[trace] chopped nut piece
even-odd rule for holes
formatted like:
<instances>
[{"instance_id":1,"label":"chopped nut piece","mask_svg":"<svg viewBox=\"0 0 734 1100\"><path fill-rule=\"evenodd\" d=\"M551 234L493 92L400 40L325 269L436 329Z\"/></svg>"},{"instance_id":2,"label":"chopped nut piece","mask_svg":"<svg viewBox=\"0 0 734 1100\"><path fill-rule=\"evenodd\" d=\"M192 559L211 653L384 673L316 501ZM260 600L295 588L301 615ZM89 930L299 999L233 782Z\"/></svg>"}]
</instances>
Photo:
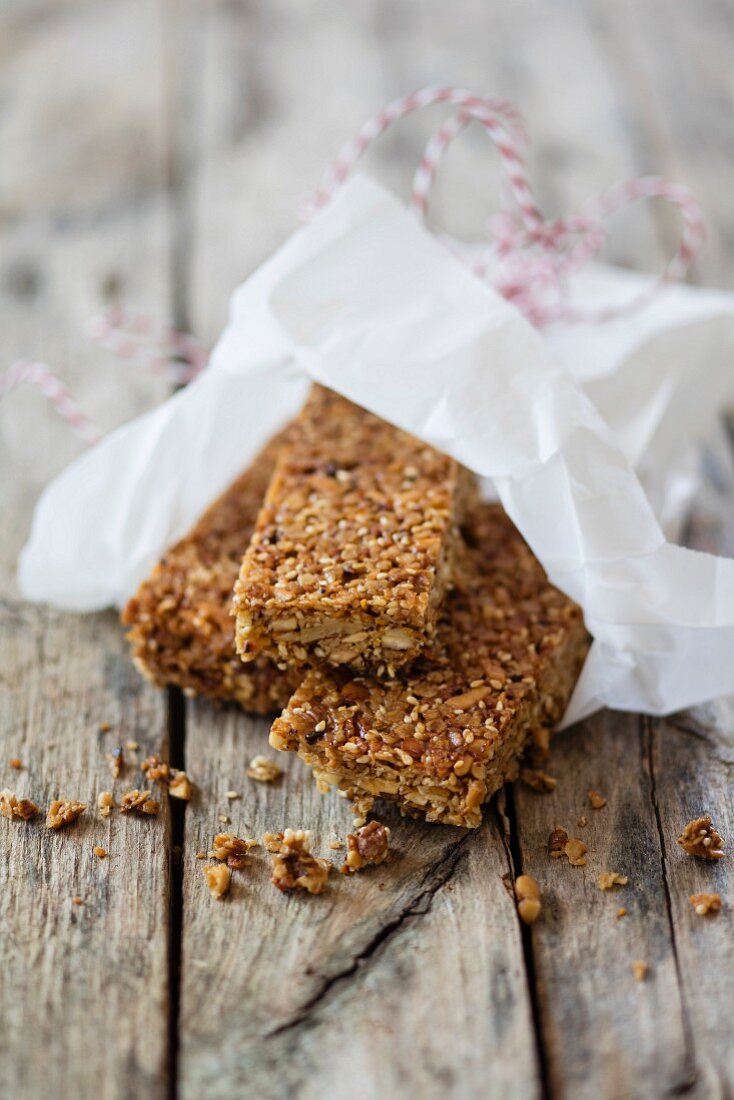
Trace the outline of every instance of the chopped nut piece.
<instances>
[{"instance_id":1,"label":"chopped nut piece","mask_svg":"<svg viewBox=\"0 0 734 1100\"><path fill-rule=\"evenodd\" d=\"M515 894L517 901L518 914L525 924L532 924L539 916L542 908L539 885L533 877L526 875L520 875L515 882Z\"/></svg>"},{"instance_id":2,"label":"chopped nut piece","mask_svg":"<svg viewBox=\"0 0 734 1100\"><path fill-rule=\"evenodd\" d=\"M616 914L617 918L621 918L625 916L627 912L626 908L622 907L621 907L617 910Z\"/></svg>"},{"instance_id":3,"label":"chopped nut piece","mask_svg":"<svg viewBox=\"0 0 734 1100\"><path fill-rule=\"evenodd\" d=\"M284 892L296 889L303 889L312 894L320 894L325 886L332 866L327 860L315 858L310 852L310 833L301 830L295 831L286 828L272 862L272 883L280 890Z\"/></svg>"},{"instance_id":4,"label":"chopped nut piece","mask_svg":"<svg viewBox=\"0 0 734 1100\"><path fill-rule=\"evenodd\" d=\"M576 838L570 838L565 845L563 850L568 859L569 863L574 866L586 866L585 854L587 851L587 846L580 840Z\"/></svg>"},{"instance_id":5,"label":"chopped nut piece","mask_svg":"<svg viewBox=\"0 0 734 1100\"><path fill-rule=\"evenodd\" d=\"M122 812L128 812L133 811L137 813L154 816L158 814L160 807L160 803L156 800L151 798L149 791L141 791L136 789L132 789L125 792L123 795L120 808Z\"/></svg>"},{"instance_id":6,"label":"chopped nut piece","mask_svg":"<svg viewBox=\"0 0 734 1100\"><path fill-rule=\"evenodd\" d=\"M540 769L522 768L520 772L520 779L525 785L538 792L543 793L547 793L555 789L558 780Z\"/></svg>"},{"instance_id":7,"label":"chopped nut piece","mask_svg":"<svg viewBox=\"0 0 734 1100\"><path fill-rule=\"evenodd\" d=\"M74 822L87 809L87 805L74 800L59 799L52 801L47 814L46 824L48 828L56 830Z\"/></svg>"},{"instance_id":8,"label":"chopped nut piece","mask_svg":"<svg viewBox=\"0 0 734 1100\"><path fill-rule=\"evenodd\" d=\"M112 751L111 753L107 754L107 758L111 774L114 779L119 778L125 767L125 761L123 748L119 746Z\"/></svg>"},{"instance_id":9,"label":"chopped nut piece","mask_svg":"<svg viewBox=\"0 0 734 1100\"><path fill-rule=\"evenodd\" d=\"M13 769L18 770L22 769L23 765L22 761L17 757L15 758L11 758L9 762L9 766Z\"/></svg>"},{"instance_id":10,"label":"chopped nut piece","mask_svg":"<svg viewBox=\"0 0 734 1100\"><path fill-rule=\"evenodd\" d=\"M21 819L27 821L34 817L39 812L39 808L29 799L18 799L15 794L7 790L3 790L0 794L0 814L5 817L11 819Z\"/></svg>"},{"instance_id":11,"label":"chopped nut piece","mask_svg":"<svg viewBox=\"0 0 734 1100\"><path fill-rule=\"evenodd\" d=\"M162 785L167 785L170 777L170 766L162 760L160 756L156 754L151 754L141 763L141 769L148 781L158 783Z\"/></svg>"},{"instance_id":12,"label":"chopped nut piece","mask_svg":"<svg viewBox=\"0 0 734 1100\"><path fill-rule=\"evenodd\" d=\"M283 840L284 832L272 833L266 832L263 836L263 844L266 850L271 853L279 852Z\"/></svg>"},{"instance_id":13,"label":"chopped nut piece","mask_svg":"<svg viewBox=\"0 0 734 1100\"><path fill-rule=\"evenodd\" d=\"M94 846L93 853L97 858L102 859L106 858L107 854L108 854L106 849L99 846Z\"/></svg>"},{"instance_id":14,"label":"chopped nut piece","mask_svg":"<svg viewBox=\"0 0 734 1100\"><path fill-rule=\"evenodd\" d=\"M355 872L367 865L376 865L382 863L388 855L390 830L378 821L374 820L359 829L356 833L347 834L347 851L346 860L341 869L343 873Z\"/></svg>"},{"instance_id":15,"label":"chopped nut piece","mask_svg":"<svg viewBox=\"0 0 734 1100\"><path fill-rule=\"evenodd\" d=\"M102 791L98 797L98 806L101 817L109 817L112 809L116 806L112 792Z\"/></svg>"},{"instance_id":16,"label":"chopped nut piece","mask_svg":"<svg viewBox=\"0 0 734 1100\"><path fill-rule=\"evenodd\" d=\"M222 899L229 890L231 882L231 873L228 867L224 863L211 866L207 866L202 868L211 896L218 900Z\"/></svg>"},{"instance_id":17,"label":"chopped nut piece","mask_svg":"<svg viewBox=\"0 0 734 1100\"><path fill-rule=\"evenodd\" d=\"M598 883L601 890L611 890L615 885L619 885L623 886L628 884L628 877L621 875L613 871L601 873L598 878Z\"/></svg>"},{"instance_id":18,"label":"chopped nut piece","mask_svg":"<svg viewBox=\"0 0 734 1100\"><path fill-rule=\"evenodd\" d=\"M716 893L703 893L690 896L690 901L695 911L699 915L705 915L711 913L719 912L722 907L722 903L720 895Z\"/></svg>"},{"instance_id":19,"label":"chopped nut piece","mask_svg":"<svg viewBox=\"0 0 734 1100\"><path fill-rule=\"evenodd\" d=\"M246 773L249 778L262 782L273 782L279 778L282 773L282 769L273 761L262 755L257 755L251 761Z\"/></svg>"},{"instance_id":20,"label":"chopped nut piece","mask_svg":"<svg viewBox=\"0 0 734 1100\"><path fill-rule=\"evenodd\" d=\"M640 960L632 962L632 969L635 981L642 982L647 978L649 971L648 963Z\"/></svg>"},{"instance_id":21,"label":"chopped nut piece","mask_svg":"<svg viewBox=\"0 0 734 1100\"><path fill-rule=\"evenodd\" d=\"M705 815L688 823L682 833L678 838L678 842L688 854L707 860L715 860L724 857L724 840L714 827L710 815Z\"/></svg>"},{"instance_id":22,"label":"chopped nut piece","mask_svg":"<svg viewBox=\"0 0 734 1100\"><path fill-rule=\"evenodd\" d=\"M220 833L215 836L212 850L208 855L221 861L226 860L230 868L240 870L245 866L247 852L252 847L257 846L257 842L237 837L229 833Z\"/></svg>"},{"instance_id":23,"label":"chopped nut piece","mask_svg":"<svg viewBox=\"0 0 734 1100\"><path fill-rule=\"evenodd\" d=\"M598 792L594 790L589 790L588 797L593 809L597 810L603 808L607 803L607 799Z\"/></svg>"},{"instance_id":24,"label":"chopped nut piece","mask_svg":"<svg viewBox=\"0 0 734 1100\"><path fill-rule=\"evenodd\" d=\"M168 791L170 796L185 801L189 801L192 796L192 785L187 775L184 771L180 771L172 770Z\"/></svg>"},{"instance_id":25,"label":"chopped nut piece","mask_svg":"<svg viewBox=\"0 0 734 1100\"><path fill-rule=\"evenodd\" d=\"M555 827L550 835L548 842L548 847L550 855L555 858L561 857L564 853L565 846L569 839L567 831L561 827Z\"/></svg>"}]
</instances>

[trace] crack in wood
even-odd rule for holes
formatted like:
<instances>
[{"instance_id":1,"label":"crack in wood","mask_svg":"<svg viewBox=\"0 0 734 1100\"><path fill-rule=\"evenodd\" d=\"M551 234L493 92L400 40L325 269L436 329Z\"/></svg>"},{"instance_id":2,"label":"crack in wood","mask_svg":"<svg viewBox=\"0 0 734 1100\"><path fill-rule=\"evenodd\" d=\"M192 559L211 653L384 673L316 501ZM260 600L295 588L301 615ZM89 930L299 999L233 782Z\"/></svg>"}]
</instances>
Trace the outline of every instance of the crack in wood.
<instances>
[{"instance_id":1,"label":"crack in wood","mask_svg":"<svg viewBox=\"0 0 734 1100\"><path fill-rule=\"evenodd\" d=\"M461 861L468 843L474 834L467 833L447 850L440 860L424 874L420 890L413 899L379 929L362 950L357 953L350 962L335 974L324 977L321 986L287 1020L263 1034L264 1039L274 1038L298 1028L308 1027L315 1012L331 994L333 990L362 969L377 953L381 947L393 939L409 919L427 914L431 908L435 897L453 878Z\"/></svg>"},{"instance_id":2,"label":"crack in wood","mask_svg":"<svg viewBox=\"0 0 734 1100\"><path fill-rule=\"evenodd\" d=\"M650 797L659 843L662 882L664 891L665 903L671 945L681 1006L681 1019L684 1047L684 1076L671 1094L680 1095L692 1090L699 1080L700 1075L696 1063L694 1036L682 975L677 942L670 885L668 875L668 858L661 812L658 800L653 743L655 724L652 719L640 716L640 737L642 754L647 764Z\"/></svg>"}]
</instances>

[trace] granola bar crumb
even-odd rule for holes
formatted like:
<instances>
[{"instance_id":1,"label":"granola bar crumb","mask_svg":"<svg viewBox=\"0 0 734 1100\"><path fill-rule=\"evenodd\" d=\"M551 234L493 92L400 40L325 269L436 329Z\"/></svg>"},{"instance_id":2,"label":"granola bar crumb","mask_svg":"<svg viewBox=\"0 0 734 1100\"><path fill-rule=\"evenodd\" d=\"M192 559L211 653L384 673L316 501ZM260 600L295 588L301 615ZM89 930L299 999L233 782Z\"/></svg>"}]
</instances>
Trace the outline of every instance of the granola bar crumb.
<instances>
[{"instance_id":1,"label":"granola bar crumb","mask_svg":"<svg viewBox=\"0 0 734 1100\"><path fill-rule=\"evenodd\" d=\"M577 821L577 826L582 828L588 826L588 818L583 814Z\"/></svg>"},{"instance_id":2,"label":"granola bar crumb","mask_svg":"<svg viewBox=\"0 0 734 1100\"><path fill-rule=\"evenodd\" d=\"M218 819L221 824L228 824L231 822L231 818L226 815L222 814L218 815Z\"/></svg>"},{"instance_id":3,"label":"granola bar crumb","mask_svg":"<svg viewBox=\"0 0 734 1100\"><path fill-rule=\"evenodd\" d=\"M649 968L647 963L641 960L637 960L632 963L632 970L635 981L640 982L645 981L649 973Z\"/></svg>"},{"instance_id":4,"label":"granola bar crumb","mask_svg":"<svg viewBox=\"0 0 734 1100\"><path fill-rule=\"evenodd\" d=\"M548 844L548 849L551 857L558 858L563 855L565 846L568 841L568 833L564 828L556 826L552 831L549 837Z\"/></svg>"},{"instance_id":5,"label":"granola bar crumb","mask_svg":"<svg viewBox=\"0 0 734 1100\"><path fill-rule=\"evenodd\" d=\"M541 769L522 768L520 772L520 780L527 786L539 793L547 793L553 791L557 785L557 779L551 776Z\"/></svg>"},{"instance_id":6,"label":"granola bar crumb","mask_svg":"<svg viewBox=\"0 0 734 1100\"><path fill-rule=\"evenodd\" d=\"M347 834L347 853L345 862L341 869L342 873L349 874L357 871L368 865L376 865L382 863L387 857L389 849L389 843L390 829L378 821L374 819L353 833Z\"/></svg>"},{"instance_id":7,"label":"granola bar crumb","mask_svg":"<svg viewBox=\"0 0 734 1100\"><path fill-rule=\"evenodd\" d=\"M191 782L185 771L172 770L168 790L169 795L174 798L185 801L191 800L193 791Z\"/></svg>"},{"instance_id":8,"label":"granola bar crumb","mask_svg":"<svg viewBox=\"0 0 734 1100\"><path fill-rule=\"evenodd\" d=\"M710 816L706 815L689 822L677 840L679 844L689 854L705 860L715 860L724 857L724 840L714 827Z\"/></svg>"},{"instance_id":9,"label":"granola bar crumb","mask_svg":"<svg viewBox=\"0 0 734 1100\"><path fill-rule=\"evenodd\" d=\"M99 724L99 732L103 733L108 732L111 728L110 722L103 722Z\"/></svg>"},{"instance_id":10,"label":"granola bar crumb","mask_svg":"<svg viewBox=\"0 0 734 1100\"><path fill-rule=\"evenodd\" d=\"M3 790L0 794L0 815L10 819L19 819L27 821L31 819L39 813L39 809L30 799L18 799L16 795L8 790Z\"/></svg>"},{"instance_id":11,"label":"granola bar crumb","mask_svg":"<svg viewBox=\"0 0 734 1100\"><path fill-rule=\"evenodd\" d=\"M272 861L272 883L280 890L284 892L302 888L312 894L320 894L325 887L332 866L327 860L315 858L310 851L310 833L306 831L286 829L282 835L282 839Z\"/></svg>"},{"instance_id":12,"label":"granola bar crumb","mask_svg":"<svg viewBox=\"0 0 734 1100\"><path fill-rule=\"evenodd\" d=\"M722 903L720 895L716 893L702 893L695 895L691 895L689 899L696 913L701 916L721 911Z\"/></svg>"},{"instance_id":13,"label":"granola bar crumb","mask_svg":"<svg viewBox=\"0 0 734 1100\"><path fill-rule=\"evenodd\" d=\"M23 768L23 763L19 758L15 757L10 759L9 764L10 767L15 770L19 770Z\"/></svg>"},{"instance_id":14,"label":"granola bar crumb","mask_svg":"<svg viewBox=\"0 0 734 1100\"><path fill-rule=\"evenodd\" d=\"M542 907L539 884L534 878L528 875L520 875L514 883L518 913L523 923L530 925L535 922L540 914Z\"/></svg>"},{"instance_id":15,"label":"granola bar crumb","mask_svg":"<svg viewBox=\"0 0 734 1100\"><path fill-rule=\"evenodd\" d=\"M123 795L120 808L123 813L132 811L141 814L154 816L157 815L160 809L160 803L156 800L152 798L149 791L141 791L136 789L132 789L125 792Z\"/></svg>"},{"instance_id":16,"label":"granola bar crumb","mask_svg":"<svg viewBox=\"0 0 734 1100\"><path fill-rule=\"evenodd\" d=\"M202 851L196 853L196 859L198 860L202 860L206 858L206 853Z\"/></svg>"},{"instance_id":17,"label":"granola bar crumb","mask_svg":"<svg viewBox=\"0 0 734 1100\"><path fill-rule=\"evenodd\" d=\"M235 800L241 798L241 794L238 792L233 790L225 791L225 796L229 801Z\"/></svg>"},{"instance_id":18,"label":"granola bar crumb","mask_svg":"<svg viewBox=\"0 0 734 1100\"><path fill-rule=\"evenodd\" d=\"M116 806L112 792L104 791L98 795L98 807L101 817L109 817L112 809Z\"/></svg>"},{"instance_id":19,"label":"granola bar crumb","mask_svg":"<svg viewBox=\"0 0 734 1100\"><path fill-rule=\"evenodd\" d=\"M209 857L222 861L226 861L230 868L240 870L245 866L247 853L251 847L257 846L257 842L240 838L230 833L220 833L215 836L212 849L209 853Z\"/></svg>"},{"instance_id":20,"label":"granola bar crumb","mask_svg":"<svg viewBox=\"0 0 734 1100\"><path fill-rule=\"evenodd\" d=\"M612 889L616 885L624 886L628 884L628 876L619 875L616 871L599 873L598 880L599 888L604 891Z\"/></svg>"},{"instance_id":21,"label":"granola bar crumb","mask_svg":"<svg viewBox=\"0 0 734 1100\"><path fill-rule=\"evenodd\" d=\"M616 915L618 919L619 918L626 916L627 912L626 908L624 907L620 907L617 911Z\"/></svg>"},{"instance_id":22,"label":"granola bar crumb","mask_svg":"<svg viewBox=\"0 0 734 1100\"><path fill-rule=\"evenodd\" d=\"M102 859L106 858L108 854L107 850L105 848L98 846L94 846L93 853L97 858Z\"/></svg>"},{"instance_id":23,"label":"granola bar crumb","mask_svg":"<svg viewBox=\"0 0 734 1100\"><path fill-rule=\"evenodd\" d=\"M138 742L133 740L129 740L125 742L125 747L130 751L134 752L138 750L139 746Z\"/></svg>"},{"instance_id":24,"label":"granola bar crumb","mask_svg":"<svg viewBox=\"0 0 734 1100\"><path fill-rule=\"evenodd\" d=\"M251 761L246 773L249 778L266 783L273 782L281 776L283 770L275 762L262 755L257 755Z\"/></svg>"},{"instance_id":25,"label":"granola bar crumb","mask_svg":"<svg viewBox=\"0 0 734 1100\"><path fill-rule=\"evenodd\" d=\"M76 895L72 897L72 904L76 906L80 906L84 904L83 900L80 896Z\"/></svg>"},{"instance_id":26,"label":"granola bar crumb","mask_svg":"<svg viewBox=\"0 0 734 1100\"><path fill-rule=\"evenodd\" d=\"M607 799L598 792L594 790L589 790L588 797L592 808L596 810L603 808L607 803Z\"/></svg>"},{"instance_id":27,"label":"granola bar crumb","mask_svg":"<svg viewBox=\"0 0 734 1100\"><path fill-rule=\"evenodd\" d=\"M47 814L46 824L48 828L56 830L72 823L87 809L87 805L75 800L58 799L52 801Z\"/></svg>"},{"instance_id":28,"label":"granola bar crumb","mask_svg":"<svg viewBox=\"0 0 734 1100\"><path fill-rule=\"evenodd\" d=\"M335 837L329 841L328 845L330 849L335 850L341 850L343 847L343 843L340 839Z\"/></svg>"},{"instance_id":29,"label":"granola bar crumb","mask_svg":"<svg viewBox=\"0 0 734 1100\"><path fill-rule=\"evenodd\" d=\"M202 868L210 894L215 900L220 900L228 893L231 883L231 873L229 867L222 863L215 865L210 865Z\"/></svg>"},{"instance_id":30,"label":"granola bar crumb","mask_svg":"<svg viewBox=\"0 0 734 1100\"><path fill-rule=\"evenodd\" d=\"M118 746L112 752L107 754L107 757L110 773L114 779L119 778L124 770L126 763L122 746Z\"/></svg>"},{"instance_id":31,"label":"granola bar crumb","mask_svg":"<svg viewBox=\"0 0 734 1100\"><path fill-rule=\"evenodd\" d=\"M164 785L168 784L171 770L169 765L160 758L159 754L151 754L141 763L141 769L146 778L150 782L154 782Z\"/></svg>"},{"instance_id":32,"label":"granola bar crumb","mask_svg":"<svg viewBox=\"0 0 734 1100\"><path fill-rule=\"evenodd\" d=\"M586 862L585 855L588 849L586 844L577 838L570 838L565 845L563 850L568 859L569 863L573 866L585 866Z\"/></svg>"}]
</instances>

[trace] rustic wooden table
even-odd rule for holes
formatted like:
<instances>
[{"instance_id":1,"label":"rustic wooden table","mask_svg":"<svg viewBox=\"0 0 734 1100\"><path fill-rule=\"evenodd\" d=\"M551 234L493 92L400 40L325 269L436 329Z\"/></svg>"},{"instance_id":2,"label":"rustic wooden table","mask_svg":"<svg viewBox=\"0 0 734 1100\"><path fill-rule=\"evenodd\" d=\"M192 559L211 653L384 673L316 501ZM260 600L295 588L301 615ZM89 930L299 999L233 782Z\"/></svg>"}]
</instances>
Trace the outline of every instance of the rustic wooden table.
<instances>
[{"instance_id":1,"label":"rustic wooden table","mask_svg":"<svg viewBox=\"0 0 734 1100\"><path fill-rule=\"evenodd\" d=\"M269 886L265 861L256 861L222 905L209 899L195 852L207 848L224 812L241 835L307 823L318 837L344 833L351 819L344 801L318 795L295 759L276 788L252 784L243 776L247 760L264 746L266 724L152 689L133 670L114 614L76 617L20 603L12 572L39 488L81 448L34 391L18 391L0 405L0 782L43 803L60 794L92 800L110 784L104 752L129 739L185 765L198 787L196 800L146 821L88 814L66 834L0 820L5 857L0 868L0 1079L4 1096L54 1097L379 1097L727 1097L734 1091L733 858L709 866L686 857L674 840L684 822L706 810L733 841L732 760L711 735L734 720L734 709L722 703L664 721L607 713L558 737L551 766L559 785L552 795L510 788L489 809L485 826L471 834L392 819L396 854L388 866L315 897L285 899ZM84 339L84 320L115 299L176 321L213 341L225 318L229 291L295 227L295 207L349 131L388 97L422 84L449 81L512 96L531 120L534 173L544 205L558 213L625 175L658 170L693 186L708 214L711 233L696 274L701 282L731 286L734 239L732 89L734 10L728 0L673 5L662 0L516 0L510 5L415 0L338 3L92 0L9 0L0 37L0 286L4 357L39 356L60 371L95 419L110 428L164 397L164 381L131 372ZM476 233L495 204L495 163L477 134L468 136L445 170L435 216L457 233ZM671 249L676 226L657 208L619 222L610 258L656 268ZM390 183L404 188L431 119L387 139L371 164ZM713 489L691 520L690 537L698 546L734 547L731 503ZM543 919L521 928L502 880L522 870L539 878L545 900ZM586 812L587 868L549 860L544 844L554 823L572 826ZM706 920L694 914L687 896L706 889L723 894L726 912ZM630 885L613 896L596 888L597 873L611 868L629 875ZM647 982L634 982L630 963L640 958L651 967ZM592 813L588 789L602 790L609 804ZM91 855L95 843L110 850L104 862ZM245 794L230 806L224 795L231 787Z\"/></svg>"}]
</instances>

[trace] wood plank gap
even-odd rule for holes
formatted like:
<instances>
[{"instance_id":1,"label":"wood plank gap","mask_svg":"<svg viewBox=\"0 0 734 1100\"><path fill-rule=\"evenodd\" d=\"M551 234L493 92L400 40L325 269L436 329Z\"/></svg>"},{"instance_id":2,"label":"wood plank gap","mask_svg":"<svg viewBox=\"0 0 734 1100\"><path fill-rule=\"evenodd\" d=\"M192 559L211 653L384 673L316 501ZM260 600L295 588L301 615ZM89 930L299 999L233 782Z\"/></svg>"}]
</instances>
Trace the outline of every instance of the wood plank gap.
<instances>
[{"instance_id":1,"label":"wood plank gap","mask_svg":"<svg viewBox=\"0 0 734 1100\"><path fill-rule=\"evenodd\" d=\"M531 929L518 918L518 924L521 934L522 950L539 1071L539 1079L542 1100L551 1100L548 1053L545 1045L541 1010L538 992L538 976ZM513 883L523 872L522 850L519 837L517 811L514 794L514 784L508 784L500 796L492 801L491 811L496 817L499 832L502 837L509 870Z\"/></svg>"},{"instance_id":2,"label":"wood plank gap","mask_svg":"<svg viewBox=\"0 0 734 1100\"><path fill-rule=\"evenodd\" d=\"M168 1100L177 1100L178 1090L180 986L181 975L183 911L183 859L185 840L185 815L187 802L178 799L169 799L170 807L169 832L170 892L169 942L168 949L169 991L168 1048L168 1069L167 1094ZM169 764L175 768L185 771L186 713L185 700L180 690L170 687L167 692L167 713L169 748Z\"/></svg>"},{"instance_id":3,"label":"wood plank gap","mask_svg":"<svg viewBox=\"0 0 734 1100\"><path fill-rule=\"evenodd\" d=\"M693 1090L699 1078L695 1051L694 1036L684 983L682 977L673 912L672 899L668 875L668 864L667 849L657 792L653 741L656 734L655 721L647 716L640 716L640 737L642 754L647 764L650 796L659 843L662 881L663 885L667 918L681 1007L681 1021L684 1043L684 1061L686 1076L676 1091L679 1096Z\"/></svg>"}]
</instances>

